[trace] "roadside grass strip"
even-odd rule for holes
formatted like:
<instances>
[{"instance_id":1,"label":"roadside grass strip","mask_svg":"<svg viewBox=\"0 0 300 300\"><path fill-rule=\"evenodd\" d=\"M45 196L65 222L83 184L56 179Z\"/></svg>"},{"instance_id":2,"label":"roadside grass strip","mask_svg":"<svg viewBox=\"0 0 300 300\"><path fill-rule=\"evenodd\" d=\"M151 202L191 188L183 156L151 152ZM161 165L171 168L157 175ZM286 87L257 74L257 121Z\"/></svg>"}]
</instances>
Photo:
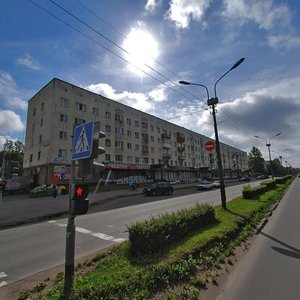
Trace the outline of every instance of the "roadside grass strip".
<instances>
[{"instance_id":1,"label":"roadside grass strip","mask_svg":"<svg viewBox=\"0 0 300 300\"><path fill-rule=\"evenodd\" d=\"M217 285L217 279L211 273L225 263L232 263L232 256L236 247L244 242L255 230L257 225L268 212L274 204L281 200L287 188L293 179L289 179L286 183L278 184L272 189L249 200L239 197L227 203L227 210L222 209L221 206L215 206L215 212L216 222L202 227L188 235L179 241L174 242L159 250L155 253L136 256L132 255L130 240L109 248L106 252L100 253L93 258L77 266L74 281L71 299L137 299L154 299L158 295L164 295L163 299L196 299L209 281ZM54 287L42 299L62 299L63 285L63 276L59 273Z\"/></svg>"}]
</instances>

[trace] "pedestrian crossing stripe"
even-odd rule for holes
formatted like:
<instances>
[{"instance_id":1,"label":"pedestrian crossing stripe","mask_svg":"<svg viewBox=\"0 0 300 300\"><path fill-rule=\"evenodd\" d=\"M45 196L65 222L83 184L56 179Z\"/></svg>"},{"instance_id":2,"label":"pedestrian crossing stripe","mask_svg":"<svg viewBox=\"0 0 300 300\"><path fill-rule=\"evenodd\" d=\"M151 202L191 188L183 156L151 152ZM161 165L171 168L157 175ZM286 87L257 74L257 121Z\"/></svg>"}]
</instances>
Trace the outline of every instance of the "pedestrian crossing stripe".
<instances>
[{"instance_id":1,"label":"pedestrian crossing stripe","mask_svg":"<svg viewBox=\"0 0 300 300\"><path fill-rule=\"evenodd\" d=\"M92 149L93 134L94 128L94 124L93 120L88 122L80 125L75 128L72 149L72 160L77 160L87 158L91 157Z\"/></svg>"}]
</instances>

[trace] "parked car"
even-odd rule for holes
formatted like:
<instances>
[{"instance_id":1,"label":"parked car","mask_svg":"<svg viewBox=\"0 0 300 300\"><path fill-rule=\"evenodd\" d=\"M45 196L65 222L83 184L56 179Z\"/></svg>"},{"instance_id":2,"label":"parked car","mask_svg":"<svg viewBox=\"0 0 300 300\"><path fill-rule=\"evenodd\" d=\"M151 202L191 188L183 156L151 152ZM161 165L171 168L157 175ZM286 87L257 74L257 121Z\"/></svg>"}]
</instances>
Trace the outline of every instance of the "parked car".
<instances>
[{"instance_id":1,"label":"parked car","mask_svg":"<svg viewBox=\"0 0 300 300\"><path fill-rule=\"evenodd\" d=\"M5 179L0 177L0 190L5 190L6 189L6 185L7 183Z\"/></svg>"},{"instance_id":2,"label":"parked car","mask_svg":"<svg viewBox=\"0 0 300 300\"><path fill-rule=\"evenodd\" d=\"M252 181L250 180L252 179L248 176L245 176L241 178L240 177L239 181L244 182Z\"/></svg>"},{"instance_id":3,"label":"parked car","mask_svg":"<svg viewBox=\"0 0 300 300\"><path fill-rule=\"evenodd\" d=\"M168 182L158 182L154 183L149 187L143 189L143 193L144 193L147 195L167 194L172 194L174 190L173 186Z\"/></svg>"},{"instance_id":4,"label":"parked car","mask_svg":"<svg viewBox=\"0 0 300 300\"><path fill-rule=\"evenodd\" d=\"M214 187L213 182L205 180L202 180L197 186L197 190L209 190L213 188Z\"/></svg>"},{"instance_id":5,"label":"parked car","mask_svg":"<svg viewBox=\"0 0 300 300\"><path fill-rule=\"evenodd\" d=\"M215 181L212 182L214 188L220 188L220 181L217 180Z\"/></svg>"},{"instance_id":6,"label":"parked car","mask_svg":"<svg viewBox=\"0 0 300 300\"><path fill-rule=\"evenodd\" d=\"M260 175L255 178L257 179L267 179L270 177L268 175L264 174L262 175Z\"/></svg>"}]
</instances>

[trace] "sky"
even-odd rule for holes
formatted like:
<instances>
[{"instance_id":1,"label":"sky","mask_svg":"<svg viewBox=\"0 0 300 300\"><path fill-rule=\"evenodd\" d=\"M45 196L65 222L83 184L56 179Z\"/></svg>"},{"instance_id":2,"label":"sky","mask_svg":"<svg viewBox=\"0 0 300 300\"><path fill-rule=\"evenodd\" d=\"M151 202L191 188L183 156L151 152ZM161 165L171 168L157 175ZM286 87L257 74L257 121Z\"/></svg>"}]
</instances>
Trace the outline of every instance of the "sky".
<instances>
[{"instance_id":1,"label":"sky","mask_svg":"<svg viewBox=\"0 0 300 300\"><path fill-rule=\"evenodd\" d=\"M300 168L300 17L300 2L295 0L103 0L1 0L0 20L0 150L6 139L25 141L27 110L28 101L44 86L55 77L79 86L214 139L213 119L207 104L206 90L202 86L180 85L178 81L183 80L207 86L210 98L214 96L214 86L217 80L243 56L246 60L217 83L216 90L219 101L216 114L220 141L243 150L249 153L253 146L259 148L265 159L269 160L266 143L271 143L272 159L282 156L283 164Z\"/></svg>"}]
</instances>

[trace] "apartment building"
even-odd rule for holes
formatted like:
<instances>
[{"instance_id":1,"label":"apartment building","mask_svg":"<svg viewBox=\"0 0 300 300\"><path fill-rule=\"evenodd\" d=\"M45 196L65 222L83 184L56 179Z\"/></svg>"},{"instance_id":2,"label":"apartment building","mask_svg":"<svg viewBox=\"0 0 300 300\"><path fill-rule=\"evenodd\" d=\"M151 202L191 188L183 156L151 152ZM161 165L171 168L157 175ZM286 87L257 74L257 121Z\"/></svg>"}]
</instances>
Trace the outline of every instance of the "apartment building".
<instances>
[{"instance_id":1,"label":"apartment building","mask_svg":"<svg viewBox=\"0 0 300 300\"><path fill-rule=\"evenodd\" d=\"M66 183L70 178L70 170L72 151L72 144L73 128L88 121L100 122L100 130L106 132L106 137L100 140L100 145L106 149L106 153L100 156L98 160L106 165L106 171L100 176L112 180L122 180L133 179L138 180L151 179L186 180L217 175L217 164L215 151L205 151L205 143L211 139L205 136L130 107L56 78L54 78L34 96L29 100L28 109L24 158L24 174L32 177L35 184ZM248 169L247 154L243 151L221 143L221 152L225 177L233 177L243 173Z\"/></svg>"}]
</instances>

